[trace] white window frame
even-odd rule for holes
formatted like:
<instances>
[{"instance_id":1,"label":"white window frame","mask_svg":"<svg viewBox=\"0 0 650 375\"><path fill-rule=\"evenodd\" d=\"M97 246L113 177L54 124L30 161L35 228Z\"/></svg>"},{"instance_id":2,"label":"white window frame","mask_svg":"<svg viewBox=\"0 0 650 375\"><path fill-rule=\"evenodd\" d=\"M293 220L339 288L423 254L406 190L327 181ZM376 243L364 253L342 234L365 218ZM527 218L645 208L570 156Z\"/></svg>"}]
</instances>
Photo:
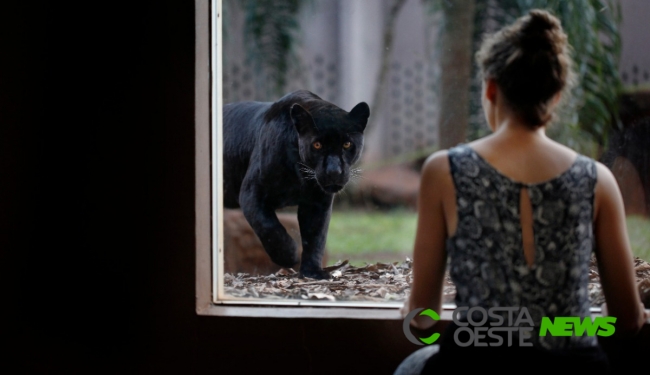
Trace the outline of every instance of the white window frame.
<instances>
[{"instance_id":1,"label":"white window frame","mask_svg":"<svg viewBox=\"0 0 650 375\"><path fill-rule=\"evenodd\" d=\"M402 302L375 303L371 302L337 302L306 300L273 300L224 298L223 281L218 276L223 274L223 198L222 184L217 184L222 163L222 154L216 151L221 143L222 101L222 43L220 30L222 25L221 0L195 0L195 181L196 311L198 315L220 316L299 318L338 318L361 319L402 320L400 310ZM441 320L450 321L455 304L445 304L440 314ZM592 308L592 313L599 316L600 308Z\"/></svg>"},{"instance_id":2,"label":"white window frame","mask_svg":"<svg viewBox=\"0 0 650 375\"><path fill-rule=\"evenodd\" d=\"M196 310L199 315L300 318L342 318L400 320L402 315L398 312L403 303L339 302L305 300L270 300L225 298L222 280L218 277L223 274L223 223L222 184L216 183L219 179L222 162L222 154L216 151L221 143L222 99L221 83L222 71L221 33L219 33L222 23L221 0L195 0L196 33L195 46L196 61L195 66L195 137L196 197L195 202L196 224ZM451 319L451 310L442 313L442 319Z\"/></svg>"}]
</instances>

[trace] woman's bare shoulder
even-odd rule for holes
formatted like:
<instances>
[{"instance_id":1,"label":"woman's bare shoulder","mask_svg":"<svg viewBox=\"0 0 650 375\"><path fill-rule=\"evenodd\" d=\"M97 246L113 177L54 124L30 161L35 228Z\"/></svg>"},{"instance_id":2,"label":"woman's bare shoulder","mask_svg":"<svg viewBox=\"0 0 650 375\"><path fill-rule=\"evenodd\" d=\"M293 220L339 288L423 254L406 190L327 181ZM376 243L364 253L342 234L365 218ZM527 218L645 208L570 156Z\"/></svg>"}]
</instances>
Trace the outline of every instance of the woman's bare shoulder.
<instances>
[{"instance_id":1,"label":"woman's bare shoulder","mask_svg":"<svg viewBox=\"0 0 650 375\"><path fill-rule=\"evenodd\" d=\"M574 159L579 155L579 153L573 149L565 145L555 141L551 140L552 143L551 143L554 147L554 152L562 153L563 154L568 156L569 158Z\"/></svg>"},{"instance_id":2,"label":"woman's bare shoulder","mask_svg":"<svg viewBox=\"0 0 650 375\"><path fill-rule=\"evenodd\" d=\"M600 208L604 205L613 205L618 206L623 204L619 187L615 177L611 170L606 166L600 162L596 161L596 176L597 174L595 191L594 214L594 218L603 217L597 214L601 211Z\"/></svg>"},{"instance_id":3,"label":"woman's bare shoulder","mask_svg":"<svg viewBox=\"0 0 650 375\"><path fill-rule=\"evenodd\" d=\"M435 176L449 173L450 168L449 164L448 149L437 151L429 156L425 161L422 168L422 174L424 175Z\"/></svg>"},{"instance_id":4,"label":"woman's bare shoulder","mask_svg":"<svg viewBox=\"0 0 650 375\"><path fill-rule=\"evenodd\" d=\"M612 199L619 200L616 198L620 198L620 191L617 180L611 170L606 166L599 161L595 161L596 167L596 173L597 177L596 182L596 187L595 191L597 200L608 199Z\"/></svg>"},{"instance_id":5,"label":"woman's bare shoulder","mask_svg":"<svg viewBox=\"0 0 650 375\"><path fill-rule=\"evenodd\" d=\"M595 161L596 167L597 177L597 181L601 183L608 184L616 183L616 180L612 172L607 166L602 163L598 161Z\"/></svg>"}]
</instances>

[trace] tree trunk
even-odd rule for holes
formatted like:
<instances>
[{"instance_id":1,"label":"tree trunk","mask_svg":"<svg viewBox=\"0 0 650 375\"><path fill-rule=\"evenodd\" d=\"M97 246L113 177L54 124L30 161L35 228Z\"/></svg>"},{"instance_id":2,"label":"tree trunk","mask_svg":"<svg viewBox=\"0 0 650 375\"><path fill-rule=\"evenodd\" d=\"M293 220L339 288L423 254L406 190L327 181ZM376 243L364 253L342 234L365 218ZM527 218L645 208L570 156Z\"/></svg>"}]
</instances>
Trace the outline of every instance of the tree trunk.
<instances>
[{"instance_id":1,"label":"tree trunk","mask_svg":"<svg viewBox=\"0 0 650 375\"><path fill-rule=\"evenodd\" d=\"M440 80L439 140L441 149L449 148L465 141L469 118L470 87L473 58L472 41L475 11L475 0L457 0L452 2L442 1L442 7L443 25L440 37Z\"/></svg>"}]
</instances>

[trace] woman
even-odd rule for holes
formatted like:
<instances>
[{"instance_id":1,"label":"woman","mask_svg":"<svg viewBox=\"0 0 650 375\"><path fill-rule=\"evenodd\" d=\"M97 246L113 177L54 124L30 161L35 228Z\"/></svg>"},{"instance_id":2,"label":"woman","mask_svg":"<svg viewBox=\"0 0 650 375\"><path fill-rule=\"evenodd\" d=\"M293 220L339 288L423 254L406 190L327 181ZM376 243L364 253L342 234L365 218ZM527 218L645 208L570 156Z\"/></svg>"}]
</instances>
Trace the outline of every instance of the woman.
<instances>
[{"instance_id":1,"label":"woman","mask_svg":"<svg viewBox=\"0 0 650 375\"><path fill-rule=\"evenodd\" d=\"M571 61L567 39L558 19L546 11L534 10L484 41L476 57L483 77L482 99L485 116L492 134L479 140L432 154L423 166L418 205L418 224L414 249L412 290L402 310L403 315L419 307L441 312L445 269L449 260L450 275L457 288L456 303L457 307L526 307L536 328L527 340L533 347L460 347L453 338L458 326L452 322L439 341L441 347L431 346L415 353L402 363L396 374L427 372L451 364L460 365L459 369L476 364L485 370L499 358L515 358L535 361L534 366L589 366L597 370L607 369L608 361L594 336L561 337L537 334L542 317L590 316L588 274L591 251L597 256L603 290L611 317L616 317L615 335L632 337L640 330L645 318L634 279L632 255L628 241L622 198L612 173L603 165L548 138L544 132L563 93L572 83ZM412 328L430 330L435 320L423 315L411 321ZM490 363L481 362L480 358L489 358Z\"/></svg>"}]
</instances>

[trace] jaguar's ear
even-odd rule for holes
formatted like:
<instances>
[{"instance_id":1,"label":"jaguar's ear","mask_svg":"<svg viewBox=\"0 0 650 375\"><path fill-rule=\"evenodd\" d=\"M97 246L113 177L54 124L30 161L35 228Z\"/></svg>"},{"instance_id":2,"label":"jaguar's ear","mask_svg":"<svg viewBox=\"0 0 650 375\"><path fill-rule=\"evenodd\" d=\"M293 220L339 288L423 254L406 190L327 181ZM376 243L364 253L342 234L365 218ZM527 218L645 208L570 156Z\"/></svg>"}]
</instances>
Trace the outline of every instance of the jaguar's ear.
<instances>
[{"instance_id":1,"label":"jaguar's ear","mask_svg":"<svg viewBox=\"0 0 650 375\"><path fill-rule=\"evenodd\" d=\"M365 102L361 102L354 107L349 113L350 118L359 125L362 133L366 126L369 116L369 106Z\"/></svg>"},{"instance_id":2,"label":"jaguar's ear","mask_svg":"<svg viewBox=\"0 0 650 375\"><path fill-rule=\"evenodd\" d=\"M300 105L294 102L290 110L290 116L294 125L296 129L300 135L316 132L317 130L313 119L310 113Z\"/></svg>"}]
</instances>

